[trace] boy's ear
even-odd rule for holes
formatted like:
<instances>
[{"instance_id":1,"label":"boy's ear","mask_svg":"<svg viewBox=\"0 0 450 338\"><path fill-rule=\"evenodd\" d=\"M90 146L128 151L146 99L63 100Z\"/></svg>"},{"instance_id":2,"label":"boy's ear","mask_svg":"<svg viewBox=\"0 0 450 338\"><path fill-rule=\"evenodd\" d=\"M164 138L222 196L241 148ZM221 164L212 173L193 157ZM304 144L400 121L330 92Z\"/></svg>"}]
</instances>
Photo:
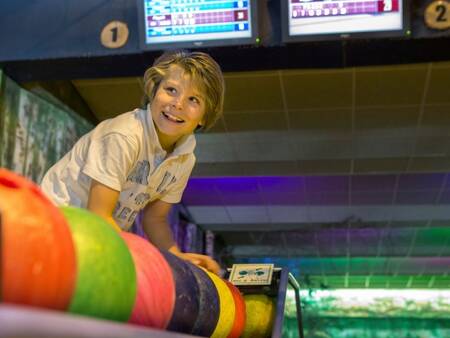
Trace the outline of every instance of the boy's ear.
<instances>
[{"instance_id":1,"label":"boy's ear","mask_svg":"<svg viewBox=\"0 0 450 338\"><path fill-rule=\"evenodd\" d=\"M201 120L198 124L196 128L195 127L195 131L199 131L199 130L203 129L204 124L204 120Z\"/></svg>"}]
</instances>

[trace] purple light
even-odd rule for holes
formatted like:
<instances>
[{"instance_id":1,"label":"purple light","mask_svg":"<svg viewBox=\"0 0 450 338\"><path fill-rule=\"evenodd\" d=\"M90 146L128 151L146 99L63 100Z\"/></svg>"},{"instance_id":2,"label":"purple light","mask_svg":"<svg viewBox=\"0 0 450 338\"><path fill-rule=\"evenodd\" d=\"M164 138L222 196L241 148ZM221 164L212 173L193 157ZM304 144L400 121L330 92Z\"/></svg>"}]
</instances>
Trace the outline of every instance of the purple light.
<instances>
[{"instance_id":1,"label":"purple light","mask_svg":"<svg viewBox=\"0 0 450 338\"><path fill-rule=\"evenodd\" d=\"M200 205L299 205L388 205L392 204L403 205L430 205L438 203L445 204L450 203L450 192L444 186L446 174L440 173L432 173L428 174L374 175L338 176L295 176L239 177L224 177L190 178L182 200L187 206Z\"/></svg>"}]
</instances>

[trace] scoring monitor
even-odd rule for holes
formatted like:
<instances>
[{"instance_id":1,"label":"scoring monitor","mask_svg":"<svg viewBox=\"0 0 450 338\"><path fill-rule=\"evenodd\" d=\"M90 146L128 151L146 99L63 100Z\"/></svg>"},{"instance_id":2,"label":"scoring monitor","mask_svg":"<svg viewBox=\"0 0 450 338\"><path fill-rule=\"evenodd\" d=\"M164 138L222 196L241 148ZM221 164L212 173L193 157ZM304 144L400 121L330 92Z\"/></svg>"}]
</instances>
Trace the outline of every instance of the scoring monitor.
<instances>
[{"instance_id":1,"label":"scoring monitor","mask_svg":"<svg viewBox=\"0 0 450 338\"><path fill-rule=\"evenodd\" d=\"M284 17L283 36L285 41L311 40L325 38L336 38L358 36L376 36L383 37L405 35L407 28L406 21L406 10L405 5L406 1L402 0L320 0L283 0L282 12Z\"/></svg>"},{"instance_id":2,"label":"scoring monitor","mask_svg":"<svg viewBox=\"0 0 450 338\"><path fill-rule=\"evenodd\" d=\"M247 0L243 1L229 0L139 0L138 4L141 38L141 47L145 49L160 49L186 47L221 46L225 45L252 44L256 39L256 0Z\"/></svg>"}]
</instances>

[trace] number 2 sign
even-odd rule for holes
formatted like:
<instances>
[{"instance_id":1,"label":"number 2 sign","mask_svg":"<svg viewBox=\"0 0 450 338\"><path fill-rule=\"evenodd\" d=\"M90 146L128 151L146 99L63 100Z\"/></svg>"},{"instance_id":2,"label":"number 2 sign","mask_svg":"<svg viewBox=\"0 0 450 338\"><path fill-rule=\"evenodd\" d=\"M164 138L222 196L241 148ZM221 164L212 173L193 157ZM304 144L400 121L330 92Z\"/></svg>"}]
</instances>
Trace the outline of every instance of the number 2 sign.
<instances>
[{"instance_id":1,"label":"number 2 sign","mask_svg":"<svg viewBox=\"0 0 450 338\"><path fill-rule=\"evenodd\" d=\"M434 29L443 30L450 28L450 2L446 0L439 0L437 1L433 1L426 7L424 15L425 22L427 26Z\"/></svg>"}]
</instances>

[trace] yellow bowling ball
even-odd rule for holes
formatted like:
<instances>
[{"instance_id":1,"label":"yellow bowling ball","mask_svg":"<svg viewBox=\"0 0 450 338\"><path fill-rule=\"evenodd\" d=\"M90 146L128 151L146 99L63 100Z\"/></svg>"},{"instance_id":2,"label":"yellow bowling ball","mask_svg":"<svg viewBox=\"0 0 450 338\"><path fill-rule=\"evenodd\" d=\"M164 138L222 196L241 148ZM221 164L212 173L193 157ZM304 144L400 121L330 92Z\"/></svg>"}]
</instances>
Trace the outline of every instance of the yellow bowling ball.
<instances>
[{"instance_id":1,"label":"yellow bowling ball","mask_svg":"<svg viewBox=\"0 0 450 338\"><path fill-rule=\"evenodd\" d=\"M263 338L271 336L275 312L275 305L273 299L263 294L246 294L244 298L246 306L246 322L243 334L242 334L241 338Z\"/></svg>"},{"instance_id":2,"label":"yellow bowling ball","mask_svg":"<svg viewBox=\"0 0 450 338\"><path fill-rule=\"evenodd\" d=\"M220 311L218 322L210 338L224 338L228 336L232 329L235 317L235 305L234 301L233 296L229 288L223 280L219 277L213 273L207 271L208 275L213 282L217 290L219 295Z\"/></svg>"}]
</instances>

